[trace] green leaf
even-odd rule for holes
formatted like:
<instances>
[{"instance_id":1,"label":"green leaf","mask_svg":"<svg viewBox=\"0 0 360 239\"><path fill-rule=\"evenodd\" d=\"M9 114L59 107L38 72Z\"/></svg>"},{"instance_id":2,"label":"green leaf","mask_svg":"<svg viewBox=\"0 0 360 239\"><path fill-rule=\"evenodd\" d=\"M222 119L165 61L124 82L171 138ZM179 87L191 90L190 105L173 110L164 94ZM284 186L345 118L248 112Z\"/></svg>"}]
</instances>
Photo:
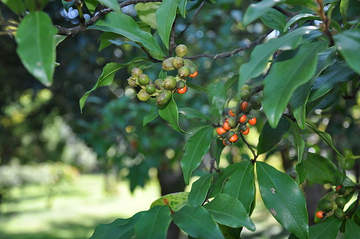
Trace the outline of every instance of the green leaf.
<instances>
[{"instance_id":1,"label":"green leaf","mask_svg":"<svg viewBox=\"0 0 360 239\"><path fill-rule=\"evenodd\" d=\"M197 91L207 93L207 89L206 88L196 84L189 82L187 82L187 85L188 87L193 89Z\"/></svg>"},{"instance_id":2,"label":"green leaf","mask_svg":"<svg viewBox=\"0 0 360 239\"><path fill-rule=\"evenodd\" d=\"M111 223L109 224L102 224L97 226L93 234L90 238L91 239L127 239L132 237L135 233L135 226L143 212L139 212L128 219L117 219Z\"/></svg>"},{"instance_id":3,"label":"green leaf","mask_svg":"<svg viewBox=\"0 0 360 239\"><path fill-rule=\"evenodd\" d=\"M150 3L139 3L135 5L135 7L138 17L139 15L140 20L146 23L151 26L151 28L155 29L157 28L156 19L156 11L158 10L161 3L154 3L148 2Z\"/></svg>"},{"instance_id":4,"label":"green leaf","mask_svg":"<svg viewBox=\"0 0 360 239\"><path fill-rule=\"evenodd\" d=\"M87 91L81 98L79 102L81 113L89 94L98 88L103 86L107 86L111 85L114 79L115 74L121 69L131 64L136 61L141 61L142 59L141 58L137 58L130 62L122 64L120 63L107 63L104 67L102 73L99 77L97 81L91 90Z\"/></svg>"},{"instance_id":5,"label":"green leaf","mask_svg":"<svg viewBox=\"0 0 360 239\"><path fill-rule=\"evenodd\" d=\"M246 11L243 19L243 23L245 26L250 24L252 22L260 17L264 14L270 9L277 4L281 2L283 2L283 0L266 0L256 3L254 3L250 4Z\"/></svg>"},{"instance_id":6,"label":"green leaf","mask_svg":"<svg viewBox=\"0 0 360 239\"><path fill-rule=\"evenodd\" d=\"M85 4L87 8L90 12L90 13L94 14L96 8L99 2L96 0L84 0Z\"/></svg>"},{"instance_id":7,"label":"green leaf","mask_svg":"<svg viewBox=\"0 0 360 239\"><path fill-rule=\"evenodd\" d=\"M308 217L304 195L303 195L301 190L294 180L286 174L263 162L258 161L256 162L257 168L257 174L261 196L267 208L278 222L285 228L297 236L298 238L303 239L309 238Z\"/></svg>"},{"instance_id":8,"label":"green leaf","mask_svg":"<svg viewBox=\"0 0 360 239\"><path fill-rule=\"evenodd\" d=\"M248 80L255 77L259 76L266 69L269 62L270 58L275 51L280 50L289 50L294 49L298 47L304 34L308 34L312 31L316 30L316 28L311 26L299 28L281 37L272 39L266 43L256 46L252 52L250 57L250 61L244 64L242 64L239 70L239 92L241 91L241 87Z\"/></svg>"},{"instance_id":9,"label":"green leaf","mask_svg":"<svg viewBox=\"0 0 360 239\"><path fill-rule=\"evenodd\" d=\"M120 9L118 0L97 0L101 3L107 7L108 7L115 11L120 13L121 11L121 9Z\"/></svg>"},{"instance_id":10,"label":"green leaf","mask_svg":"<svg viewBox=\"0 0 360 239\"><path fill-rule=\"evenodd\" d=\"M160 60L164 58L165 54L156 42L151 34L145 31L141 30L133 18L125 14L121 13L114 12L110 12L110 13L106 15L104 19L99 20L95 25L89 27L88 29L93 29L100 30L106 32L111 32L116 33L128 38L132 41L139 43L149 50L150 54L154 57Z\"/></svg>"},{"instance_id":11,"label":"green leaf","mask_svg":"<svg viewBox=\"0 0 360 239\"><path fill-rule=\"evenodd\" d=\"M184 107L186 108L181 108L179 109L179 113L180 113L186 117L186 118L190 118L190 119L194 118L203 119L209 122L211 122L211 121L210 117L200 112L200 111L193 108L188 108Z\"/></svg>"},{"instance_id":12,"label":"green leaf","mask_svg":"<svg viewBox=\"0 0 360 239\"><path fill-rule=\"evenodd\" d=\"M308 153L308 154L305 160L303 160L304 165L306 172L306 176L309 182L316 183L323 184L330 183L333 185L340 185L342 177L342 173L338 170L334 163L329 159L313 153Z\"/></svg>"},{"instance_id":13,"label":"green leaf","mask_svg":"<svg viewBox=\"0 0 360 239\"><path fill-rule=\"evenodd\" d=\"M298 164L302 162L303 156L305 149L305 141L302 137L300 131L301 133L301 130L296 122L287 117L286 118L290 124L291 127L290 127L292 134L294 138L294 145L297 151L298 158L297 163Z\"/></svg>"},{"instance_id":14,"label":"green leaf","mask_svg":"<svg viewBox=\"0 0 360 239\"><path fill-rule=\"evenodd\" d=\"M145 125L153 120L159 116L158 112L156 107L152 107L150 111L147 115L144 116L143 121L143 126L145 126Z\"/></svg>"},{"instance_id":15,"label":"green leaf","mask_svg":"<svg viewBox=\"0 0 360 239\"><path fill-rule=\"evenodd\" d=\"M188 205L188 198L189 192L181 192L177 193L174 193L165 195L162 197L156 200L151 204L150 208L157 206L168 205L171 209L171 210L176 212L186 205Z\"/></svg>"},{"instance_id":16,"label":"green leaf","mask_svg":"<svg viewBox=\"0 0 360 239\"><path fill-rule=\"evenodd\" d=\"M135 227L135 237L138 238L159 239L163 238L166 239L167 235L167 231L172 219L171 216L171 212L168 206L154 206L149 211L143 212Z\"/></svg>"},{"instance_id":17,"label":"green leaf","mask_svg":"<svg viewBox=\"0 0 360 239\"><path fill-rule=\"evenodd\" d=\"M238 74L234 74L234 76L230 78L225 82L224 87L226 91L230 89L235 82L238 81L239 78L237 77L239 77Z\"/></svg>"},{"instance_id":18,"label":"green leaf","mask_svg":"<svg viewBox=\"0 0 360 239\"><path fill-rule=\"evenodd\" d=\"M186 12L187 0L178 0L179 4L178 7L179 11L183 18L186 18Z\"/></svg>"},{"instance_id":19,"label":"green leaf","mask_svg":"<svg viewBox=\"0 0 360 239\"><path fill-rule=\"evenodd\" d=\"M352 220L350 219L349 218L346 222L345 227L345 239L354 239L359 237L360 233L360 226Z\"/></svg>"},{"instance_id":20,"label":"green leaf","mask_svg":"<svg viewBox=\"0 0 360 239\"><path fill-rule=\"evenodd\" d=\"M225 239L221 232L218 226L209 212L205 208L200 206L198 207L187 205L177 212L172 215L173 220L178 227L187 233L192 237L196 238L217 239Z\"/></svg>"},{"instance_id":21,"label":"green leaf","mask_svg":"<svg viewBox=\"0 0 360 239\"><path fill-rule=\"evenodd\" d=\"M297 22L301 20L320 20L320 18L319 16L306 13L304 13L296 15L289 20L283 28L283 31L286 32L287 32L292 25Z\"/></svg>"},{"instance_id":22,"label":"green leaf","mask_svg":"<svg viewBox=\"0 0 360 239\"><path fill-rule=\"evenodd\" d=\"M340 52L342 56L343 56L350 67L359 74L360 74L360 59L358 55L358 52L360 52L360 33L359 29L350 29L352 30L347 30L342 32L338 34L333 37L337 48Z\"/></svg>"},{"instance_id":23,"label":"green leaf","mask_svg":"<svg viewBox=\"0 0 360 239\"><path fill-rule=\"evenodd\" d=\"M355 74L347 65L345 62L336 62L336 63L326 69L325 70L320 76L315 79L309 99L309 101L314 101L320 98L326 94L331 91L334 86L339 83L344 82L350 81L351 79Z\"/></svg>"},{"instance_id":24,"label":"green leaf","mask_svg":"<svg viewBox=\"0 0 360 239\"><path fill-rule=\"evenodd\" d=\"M278 11L272 8L270 8L265 14L260 17L260 18L264 23L264 24L273 29L275 29L282 33L285 31L283 30L286 23L286 16Z\"/></svg>"},{"instance_id":25,"label":"green leaf","mask_svg":"<svg viewBox=\"0 0 360 239\"><path fill-rule=\"evenodd\" d=\"M316 42L301 46L296 50L283 52L272 66L270 72L264 80L264 91L263 108L270 124L274 129L278 124L280 119L294 91L300 86L304 84L311 79L315 72L317 64L317 53L322 50L327 46L327 42Z\"/></svg>"},{"instance_id":26,"label":"green leaf","mask_svg":"<svg viewBox=\"0 0 360 239\"><path fill-rule=\"evenodd\" d=\"M194 206L201 206L204 202L207 196L209 189L211 185L211 182L213 178L213 174L208 174L201 176L198 180L194 182L191 188L188 198L189 203Z\"/></svg>"},{"instance_id":27,"label":"green leaf","mask_svg":"<svg viewBox=\"0 0 360 239\"><path fill-rule=\"evenodd\" d=\"M25 2L27 9L31 12L37 11L41 11L45 6L48 2L50 0L25 0Z\"/></svg>"},{"instance_id":28,"label":"green leaf","mask_svg":"<svg viewBox=\"0 0 360 239\"><path fill-rule=\"evenodd\" d=\"M183 157L181 161L181 166L185 182L188 186L191 175L193 171L200 165L202 158L208 151L212 140L214 129L210 126L203 126L192 135L188 140L185 146L185 151Z\"/></svg>"},{"instance_id":29,"label":"green leaf","mask_svg":"<svg viewBox=\"0 0 360 239\"><path fill-rule=\"evenodd\" d=\"M315 10L317 9L317 3L316 5L315 1L311 0L285 0L284 2L289 5L296 6L304 6L310 9Z\"/></svg>"},{"instance_id":30,"label":"green leaf","mask_svg":"<svg viewBox=\"0 0 360 239\"><path fill-rule=\"evenodd\" d=\"M282 116L279 123L276 128L272 128L269 123L270 122L266 122L260 134L259 138L259 142L257 146L257 151L258 155L262 154L268 151L278 144L283 137L287 132L290 126L289 122L283 117Z\"/></svg>"},{"instance_id":31,"label":"green leaf","mask_svg":"<svg viewBox=\"0 0 360 239\"><path fill-rule=\"evenodd\" d=\"M55 60L56 56L55 47L55 35L58 30L54 27L50 18L45 12L31 12L30 14L26 15L19 25L16 35L17 49L17 53L26 69L39 81L46 86L50 86L53 81L53 76L55 68Z\"/></svg>"},{"instance_id":32,"label":"green leaf","mask_svg":"<svg viewBox=\"0 0 360 239\"><path fill-rule=\"evenodd\" d=\"M156 12L156 17L157 29L160 36L160 37L168 50L169 48L169 43L170 35L176 15L177 8L178 6L178 0L163 0L162 3L159 8Z\"/></svg>"},{"instance_id":33,"label":"green leaf","mask_svg":"<svg viewBox=\"0 0 360 239\"><path fill-rule=\"evenodd\" d=\"M2 2L8 7L16 14L19 15L23 15L24 12L25 14L26 8L24 2L21 0L22 1L6 0L1 0L1 2Z\"/></svg>"},{"instance_id":34,"label":"green leaf","mask_svg":"<svg viewBox=\"0 0 360 239\"><path fill-rule=\"evenodd\" d=\"M234 228L238 228L243 226L251 231L255 231L255 226L241 202L236 198L226 194L218 194L212 201L208 203L204 206L211 214L214 218L217 223L228 226Z\"/></svg>"},{"instance_id":35,"label":"green leaf","mask_svg":"<svg viewBox=\"0 0 360 239\"><path fill-rule=\"evenodd\" d=\"M161 118L168 122L172 127L175 130L182 133L187 133L179 127L179 117L178 108L176 103L173 97L172 97L168 104L163 107L158 106L158 112Z\"/></svg>"},{"instance_id":36,"label":"green leaf","mask_svg":"<svg viewBox=\"0 0 360 239\"><path fill-rule=\"evenodd\" d=\"M314 225L309 228L310 236L311 239L324 239L322 238L331 239L335 239L341 226L342 222L342 221L338 219L333 216L328 218L324 221L318 224Z\"/></svg>"},{"instance_id":37,"label":"green leaf","mask_svg":"<svg viewBox=\"0 0 360 239\"><path fill-rule=\"evenodd\" d=\"M316 127L310 123L308 122L306 122L306 124L310 129L314 131L314 133L318 134L321 139L329 146L333 148L338 155L343 157L343 156L335 147L332 142L332 138L330 134L327 133L320 130Z\"/></svg>"},{"instance_id":38,"label":"green leaf","mask_svg":"<svg viewBox=\"0 0 360 239\"><path fill-rule=\"evenodd\" d=\"M226 183L224 187L223 193L227 194L236 198L242 203L245 208L247 213L250 213L251 208L251 204L253 203L255 192L255 185L254 168L252 162L248 161L244 161L236 164L239 164L235 171L232 174L229 179Z\"/></svg>"},{"instance_id":39,"label":"green leaf","mask_svg":"<svg viewBox=\"0 0 360 239\"><path fill-rule=\"evenodd\" d=\"M340 12L343 19L343 24L345 25L347 22L347 16L348 18L347 14L350 0L341 0L340 3Z\"/></svg>"},{"instance_id":40,"label":"green leaf","mask_svg":"<svg viewBox=\"0 0 360 239\"><path fill-rule=\"evenodd\" d=\"M295 170L297 174L295 179L298 184L299 185L303 183L306 179L306 171L303 161L302 162L295 165Z\"/></svg>"},{"instance_id":41,"label":"green leaf","mask_svg":"<svg viewBox=\"0 0 360 239\"><path fill-rule=\"evenodd\" d=\"M208 98L210 106L210 112L211 116L213 116L215 122L219 121L222 115L224 106L226 102L226 91L224 85L221 83L214 83L208 86Z\"/></svg>"}]
</instances>

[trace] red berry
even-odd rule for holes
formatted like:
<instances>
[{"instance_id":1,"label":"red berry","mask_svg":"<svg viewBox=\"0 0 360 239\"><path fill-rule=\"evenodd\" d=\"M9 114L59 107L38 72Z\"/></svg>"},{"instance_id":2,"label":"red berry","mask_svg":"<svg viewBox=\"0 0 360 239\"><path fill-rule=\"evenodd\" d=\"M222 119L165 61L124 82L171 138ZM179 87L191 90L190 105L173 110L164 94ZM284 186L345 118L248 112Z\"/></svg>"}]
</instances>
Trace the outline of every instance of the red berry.
<instances>
[{"instance_id":1,"label":"red berry","mask_svg":"<svg viewBox=\"0 0 360 239\"><path fill-rule=\"evenodd\" d=\"M234 117L236 117L236 115L232 112L231 108L228 113L230 113L228 114Z\"/></svg>"},{"instance_id":2,"label":"red berry","mask_svg":"<svg viewBox=\"0 0 360 239\"><path fill-rule=\"evenodd\" d=\"M230 142L236 142L238 140L238 136L239 135L236 134L232 135L229 139Z\"/></svg>"},{"instance_id":3,"label":"red berry","mask_svg":"<svg viewBox=\"0 0 360 239\"><path fill-rule=\"evenodd\" d=\"M223 128L227 131L231 129L231 128L228 123L228 122L225 121L223 124L223 127L221 128Z\"/></svg>"},{"instance_id":4,"label":"red berry","mask_svg":"<svg viewBox=\"0 0 360 239\"><path fill-rule=\"evenodd\" d=\"M241 104L241 108L243 112L245 112L249 104L247 101L243 101Z\"/></svg>"},{"instance_id":5,"label":"red berry","mask_svg":"<svg viewBox=\"0 0 360 239\"><path fill-rule=\"evenodd\" d=\"M251 119L248 120L250 121L248 121L250 125L255 125L257 122L257 118L255 117Z\"/></svg>"},{"instance_id":6,"label":"red berry","mask_svg":"<svg viewBox=\"0 0 360 239\"><path fill-rule=\"evenodd\" d=\"M179 89L177 89L177 93L182 94L186 93L187 91L187 86L184 87Z\"/></svg>"},{"instance_id":7,"label":"red berry","mask_svg":"<svg viewBox=\"0 0 360 239\"><path fill-rule=\"evenodd\" d=\"M198 75L198 71L195 71L193 74L189 74L189 76L193 78L197 76Z\"/></svg>"},{"instance_id":8,"label":"red berry","mask_svg":"<svg viewBox=\"0 0 360 239\"><path fill-rule=\"evenodd\" d=\"M249 134L250 130L250 129L247 125L247 129L245 131L241 131L243 135L245 135Z\"/></svg>"},{"instance_id":9,"label":"red berry","mask_svg":"<svg viewBox=\"0 0 360 239\"><path fill-rule=\"evenodd\" d=\"M219 126L216 130L219 135L220 135L226 132L226 130L224 128L220 127Z\"/></svg>"},{"instance_id":10,"label":"red berry","mask_svg":"<svg viewBox=\"0 0 360 239\"><path fill-rule=\"evenodd\" d=\"M316 217L320 218L318 219L323 219L324 217L324 212L322 211L317 211L316 213Z\"/></svg>"},{"instance_id":11,"label":"red berry","mask_svg":"<svg viewBox=\"0 0 360 239\"><path fill-rule=\"evenodd\" d=\"M239 120L240 123L245 123L247 119L247 116L245 114L241 116Z\"/></svg>"},{"instance_id":12,"label":"red berry","mask_svg":"<svg viewBox=\"0 0 360 239\"><path fill-rule=\"evenodd\" d=\"M336 191L339 191L343 186L344 185L340 185L336 187Z\"/></svg>"}]
</instances>

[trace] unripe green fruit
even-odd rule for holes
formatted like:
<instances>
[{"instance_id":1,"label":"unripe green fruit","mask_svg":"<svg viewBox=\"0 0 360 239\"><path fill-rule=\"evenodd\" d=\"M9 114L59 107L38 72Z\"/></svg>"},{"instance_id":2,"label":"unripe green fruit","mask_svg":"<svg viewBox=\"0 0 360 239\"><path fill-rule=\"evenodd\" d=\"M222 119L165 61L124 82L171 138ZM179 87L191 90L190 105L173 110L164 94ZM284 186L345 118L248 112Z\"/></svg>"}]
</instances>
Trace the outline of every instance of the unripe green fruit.
<instances>
[{"instance_id":1,"label":"unripe green fruit","mask_svg":"<svg viewBox=\"0 0 360 239\"><path fill-rule=\"evenodd\" d=\"M133 68L132 70L132 74L133 76L137 76L137 77L141 75L142 73L143 75L143 71L139 68Z\"/></svg>"},{"instance_id":2,"label":"unripe green fruit","mask_svg":"<svg viewBox=\"0 0 360 239\"><path fill-rule=\"evenodd\" d=\"M353 168L355 164L355 159L345 158L345 161L342 166L343 169L348 170Z\"/></svg>"},{"instance_id":3,"label":"unripe green fruit","mask_svg":"<svg viewBox=\"0 0 360 239\"><path fill-rule=\"evenodd\" d=\"M170 90L174 90L177 84L177 83L174 77L172 76L168 76L164 79L164 83L163 85L165 89Z\"/></svg>"},{"instance_id":4,"label":"unripe green fruit","mask_svg":"<svg viewBox=\"0 0 360 239\"><path fill-rule=\"evenodd\" d=\"M162 106L167 104L171 98L172 94L173 93L169 90L164 90L158 95L156 103L157 105L161 105Z\"/></svg>"},{"instance_id":5,"label":"unripe green fruit","mask_svg":"<svg viewBox=\"0 0 360 239\"><path fill-rule=\"evenodd\" d=\"M224 140L224 141L227 146L231 146L232 144L232 142L227 139Z\"/></svg>"},{"instance_id":6,"label":"unripe green fruit","mask_svg":"<svg viewBox=\"0 0 360 239\"><path fill-rule=\"evenodd\" d=\"M127 79L128 83L129 86L136 87L137 86L136 82L136 78L138 77L132 76Z\"/></svg>"},{"instance_id":7,"label":"unripe green fruit","mask_svg":"<svg viewBox=\"0 0 360 239\"><path fill-rule=\"evenodd\" d=\"M332 192L328 193L325 197L325 199L330 201L334 202L338 196L335 192Z\"/></svg>"},{"instance_id":8,"label":"unripe green fruit","mask_svg":"<svg viewBox=\"0 0 360 239\"><path fill-rule=\"evenodd\" d=\"M146 92L151 95L152 94L156 92L156 90L155 85L151 84L150 84L146 86Z\"/></svg>"},{"instance_id":9,"label":"unripe green fruit","mask_svg":"<svg viewBox=\"0 0 360 239\"><path fill-rule=\"evenodd\" d=\"M247 129L247 128L246 124L240 124L239 126L239 130L242 131L248 130Z\"/></svg>"},{"instance_id":10,"label":"unripe green fruit","mask_svg":"<svg viewBox=\"0 0 360 239\"><path fill-rule=\"evenodd\" d=\"M342 209L338 208L336 209L335 209L334 213L335 217L339 218L337 219L342 219L345 215Z\"/></svg>"},{"instance_id":11,"label":"unripe green fruit","mask_svg":"<svg viewBox=\"0 0 360 239\"><path fill-rule=\"evenodd\" d=\"M260 97L256 95L253 95L250 100L250 102L252 105L253 109L257 110L261 108L261 106L262 106Z\"/></svg>"},{"instance_id":12,"label":"unripe green fruit","mask_svg":"<svg viewBox=\"0 0 360 239\"><path fill-rule=\"evenodd\" d=\"M321 206L323 207L321 208L327 211L331 211L334 207L334 203L332 201L326 200L324 201L323 201Z\"/></svg>"},{"instance_id":13,"label":"unripe green fruit","mask_svg":"<svg viewBox=\"0 0 360 239\"><path fill-rule=\"evenodd\" d=\"M144 86L150 83L150 81L149 77L145 74L141 74L138 79L138 82L139 84Z\"/></svg>"},{"instance_id":14,"label":"unripe green fruit","mask_svg":"<svg viewBox=\"0 0 360 239\"><path fill-rule=\"evenodd\" d=\"M343 208L347 202L347 200L343 197L338 197L335 201L339 208Z\"/></svg>"},{"instance_id":15,"label":"unripe green fruit","mask_svg":"<svg viewBox=\"0 0 360 239\"><path fill-rule=\"evenodd\" d=\"M169 57L171 58L165 59L162 63L162 69L166 71L170 71L175 69L173 65L173 60L176 58L172 57Z\"/></svg>"},{"instance_id":16,"label":"unripe green fruit","mask_svg":"<svg viewBox=\"0 0 360 239\"><path fill-rule=\"evenodd\" d=\"M237 126L238 120L237 122L237 117L230 117L228 121L228 123L231 128L235 128Z\"/></svg>"},{"instance_id":17,"label":"unripe green fruit","mask_svg":"<svg viewBox=\"0 0 360 239\"><path fill-rule=\"evenodd\" d=\"M163 89L164 80L162 79L157 79L154 83L155 86L157 90L159 90Z\"/></svg>"},{"instance_id":18,"label":"unripe green fruit","mask_svg":"<svg viewBox=\"0 0 360 239\"><path fill-rule=\"evenodd\" d=\"M251 97L251 92L247 90L242 90L241 93L241 99L244 100L248 101Z\"/></svg>"},{"instance_id":19,"label":"unripe green fruit","mask_svg":"<svg viewBox=\"0 0 360 239\"><path fill-rule=\"evenodd\" d=\"M226 132L222 134L219 136L222 138L227 138L228 136L228 132Z\"/></svg>"},{"instance_id":20,"label":"unripe green fruit","mask_svg":"<svg viewBox=\"0 0 360 239\"><path fill-rule=\"evenodd\" d=\"M184 80L180 80L177 82L177 86L175 86L179 89L184 88L186 86L186 82Z\"/></svg>"},{"instance_id":21,"label":"unripe green fruit","mask_svg":"<svg viewBox=\"0 0 360 239\"><path fill-rule=\"evenodd\" d=\"M143 101L147 101L150 97L150 95L145 91L147 90L142 89L138 92L137 96L139 100Z\"/></svg>"},{"instance_id":22,"label":"unripe green fruit","mask_svg":"<svg viewBox=\"0 0 360 239\"><path fill-rule=\"evenodd\" d=\"M179 57L175 57L172 62L173 66L177 69L178 69L183 66L184 66L184 62L183 58Z\"/></svg>"},{"instance_id":23,"label":"unripe green fruit","mask_svg":"<svg viewBox=\"0 0 360 239\"><path fill-rule=\"evenodd\" d=\"M197 67L191 66L189 68L189 74L193 74L197 71Z\"/></svg>"},{"instance_id":24,"label":"unripe green fruit","mask_svg":"<svg viewBox=\"0 0 360 239\"><path fill-rule=\"evenodd\" d=\"M178 74L181 78L185 78L189 76L190 72L188 67L184 66L182 68L181 66L178 70Z\"/></svg>"},{"instance_id":25,"label":"unripe green fruit","mask_svg":"<svg viewBox=\"0 0 360 239\"><path fill-rule=\"evenodd\" d=\"M187 47L183 44L179 44L175 49L175 52L178 57L182 57L186 55L187 51Z\"/></svg>"},{"instance_id":26,"label":"unripe green fruit","mask_svg":"<svg viewBox=\"0 0 360 239\"><path fill-rule=\"evenodd\" d=\"M246 90L249 91L251 90L250 86L246 84L243 85L241 90L244 91Z\"/></svg>"},{"instance_id":27,"label":"unripe green fruit","mask_svg":"<svg viewBox=\"0 0 360 239\"><path fill-rule=\"evenodd\" d=\"M232 113L236 116L240 113L240 111L238 107L234 107L230 109Z\"/></svg>"}]
</instances>

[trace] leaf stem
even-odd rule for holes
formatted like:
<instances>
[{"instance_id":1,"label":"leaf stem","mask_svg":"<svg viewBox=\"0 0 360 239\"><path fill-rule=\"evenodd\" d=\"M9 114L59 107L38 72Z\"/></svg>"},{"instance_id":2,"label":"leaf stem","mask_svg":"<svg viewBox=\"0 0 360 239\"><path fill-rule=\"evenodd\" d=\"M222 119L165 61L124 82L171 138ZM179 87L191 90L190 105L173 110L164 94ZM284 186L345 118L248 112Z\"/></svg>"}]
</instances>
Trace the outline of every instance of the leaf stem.
<instances>
[{"instance_id":1,"label":"leaf stem","mask_svg":"<svg viewBox=\"0 0 360 239\"><path fill-rule=\"evenodd\" d=\"M251 145L246 141L245 137L241 134L240 135L243 141L247 146L252 153L254 157L251 161L253 162L251 163L255 163L257 159L258 156L254 150L252 145Z\"/></svg>"}]
</instances>

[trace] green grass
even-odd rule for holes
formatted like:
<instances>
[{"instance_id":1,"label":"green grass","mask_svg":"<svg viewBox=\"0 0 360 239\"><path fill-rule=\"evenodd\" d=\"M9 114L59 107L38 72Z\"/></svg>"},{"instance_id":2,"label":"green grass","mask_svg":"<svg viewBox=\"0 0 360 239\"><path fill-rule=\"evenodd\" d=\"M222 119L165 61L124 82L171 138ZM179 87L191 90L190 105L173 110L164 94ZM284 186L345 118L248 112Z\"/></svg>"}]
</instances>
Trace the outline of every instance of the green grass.
<instances>
[{"instance_id":1,"label":"green grass","mask_svg":"<svg viewBox=\"0 0 360 239\"><path fill-rule=\"evenodd\" d=\"M57 194L53 199L51 208L48 208L47 194L45 186L29 186L21 188L15 188L10 192L10 196L2 206L0 217L0 238L5 239L68 239L89 238L98 224L109 223L117 218L128 218L138 211L147 210L152 202L160 196L158 184L154 182L146 186L145 189L136 189L132 195L126 182L118 184L118 191L117 195L111 196L106 196L103 190L103 176L99 175L82 175L72 184L63 185L56 189Z\"/></svg>"}]
</instances>

